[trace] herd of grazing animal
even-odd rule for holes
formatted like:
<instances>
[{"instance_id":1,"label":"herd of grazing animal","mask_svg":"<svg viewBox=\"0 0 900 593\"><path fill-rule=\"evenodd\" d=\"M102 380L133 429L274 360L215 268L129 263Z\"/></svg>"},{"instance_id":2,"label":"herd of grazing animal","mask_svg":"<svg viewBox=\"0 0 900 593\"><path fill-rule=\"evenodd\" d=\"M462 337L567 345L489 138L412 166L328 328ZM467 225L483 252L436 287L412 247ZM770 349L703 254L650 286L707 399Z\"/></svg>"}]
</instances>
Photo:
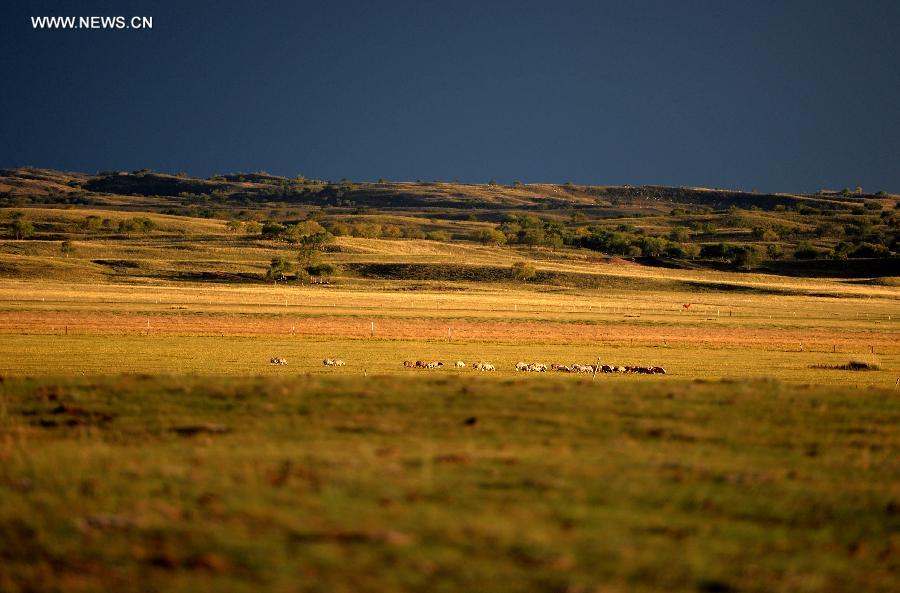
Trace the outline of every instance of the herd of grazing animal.
<instances>
[{"instance_id":1,"label":"herd of grazing animal","mask_svg":"<svg viewBox=\"0 0 900 593\"><path fill-rule=\"evenodd\" d=\"M408 360L403 362L403 366L406 368L427 369L443 368L445 366L443 362L438 361L428 362L419 360L414 362ZM494 371L496 370L495 366L489 363L481 362L476 362L471 365L473 369L483 371ZM466 368L466 362L459 360L454 363L453 366L458 369Z\"/></svg>"},{"instance_id":2,"label":"herd of grazing animal","mask_svg":"<svg viewBox=\"0 0 900 593\"><path fill-rule=\"evenodd\" d=\"M547 372L547 366L541 363L533 363L517 362L515 366L515 370L521 372Z\"/></svg>"},{"instance_id":3,"label":"herd of grazing animal","mask_svg":"<svg viewBox=\"0 0 900 593\"><path fill-rule=\"evenodd\" d=\"M550 365L549 370L553 371L571 373L588 373L592 374L603 373L648 374L666 374L666 370L659 366L623 366L597 365L586 365L575 363L568 365L554 363ZM418 360L414 362L408 360L403 362L404 368L427 369L443 368L445 363L438 361L426 361ZM517 372L548 372L548 367L541 363L528 363L519 361L513 366ZM492 363L482 362L474 362L470 365L474 370L483 371L496 371L496 367ZM343 367L347 364L341 359L324 358L322 362L325 367ZM272 357L269 365L287 365L286 359L282 357ZM459 369L466 368L466 363L460 360L453 365Z\"/></svg>"},{"instance_id":4,"label":"herd of grazing animal","mask_svg":"<svg viewBox=\"0 0 900 593\"><path fill-rule=\"evenodd\" d=\"M666 374L666 370L662 367L658 366L622 366L600 365L584 365L580 364L564 365L555 363L551 365L551 370L570 373L589 373L593 374L600 373L619 373L642 374Z\"/></svg>"}]
</instances>

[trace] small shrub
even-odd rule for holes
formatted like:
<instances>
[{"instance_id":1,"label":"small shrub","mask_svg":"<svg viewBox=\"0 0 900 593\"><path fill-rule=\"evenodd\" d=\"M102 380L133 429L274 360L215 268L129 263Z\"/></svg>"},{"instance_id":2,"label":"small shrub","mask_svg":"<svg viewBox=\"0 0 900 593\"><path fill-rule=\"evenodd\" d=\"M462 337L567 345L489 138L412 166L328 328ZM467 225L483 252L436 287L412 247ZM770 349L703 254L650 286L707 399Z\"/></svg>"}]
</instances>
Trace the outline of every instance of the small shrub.
<instances>
[{"instance_id":1,"label":"small shrub","mask_svg":"<svg viewBox=\"0 0 900 593\"><path fill-rule=\"evenodd\" d=\"M451 241L451 234L445 231L431 231L426 234L426 239L434 241L447 242Z\"/></svg>"},{"instance_id":2,"label":"small shrub","mask_svg":"<svg viewBox=\"0 0 900 593\"><path fill-rule=\"evenodd\" d=\"M520 281L526 281L535 277L537 273L536 267L527 262L515 262L511 268L513 278Z\"/></svg>"}]
</instances>

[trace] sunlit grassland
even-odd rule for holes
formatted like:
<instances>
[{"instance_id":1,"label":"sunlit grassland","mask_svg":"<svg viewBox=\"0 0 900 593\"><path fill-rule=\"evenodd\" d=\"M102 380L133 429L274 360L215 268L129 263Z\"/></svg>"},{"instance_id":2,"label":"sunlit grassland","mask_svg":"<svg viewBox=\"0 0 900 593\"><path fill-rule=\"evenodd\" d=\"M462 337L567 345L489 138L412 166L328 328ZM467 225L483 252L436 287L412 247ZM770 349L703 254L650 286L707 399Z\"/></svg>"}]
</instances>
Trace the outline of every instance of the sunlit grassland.
<instances>
[{"instance_id":1,"label":"sunlit grassland","mask_svg":"<svg viewBox=\"0 0 900 593\"><path fill-rule=\"evenodd\" d=\"M526 361L592 364L599 360L605 364L664 366L667 376L599 374L594 380L598 384L636 384L694 378L731 378L764 377L809 384L894 387L900 362L900 355L895 347L890 353L877 354L818 351L739 346L633 346L627 343L589 344L525 344L423 340L406 340L215 336L118 336L72 335L68 336L0 335L0 373L7 375L148 373L152 374L255 375L290 377L307 374L340 375L387 374L448 376L481 374L469 368L458 370L451 367L458 359L468 363L485 360L498 367L497 378L513 376L515 362ZM824 365L841 365L851 360L875 361L881 367L875 371L853 371L813 368ZM441 360L446 366L441 370L410 370L402 367L403 360ZM339 369L322 367L322 359L337 357L347 361L347 366ZM269 358L280 355L288 360L288 366L269 366ZM575 380L584 376L565 374L565 379Z\"/></svg>"},{"instance_id":2,"label":"sunlit grassland","mask_svg":"<svg viewBox=\"0 0 900 593\"><path fill-rule=\"evenodd\" d=\"M200 285L75 284L46 281L0 280L0 374L131 372L229 374L332 372L319 364L323 357L339 357L348 361L343 373L400 373L403 360L490 361L506 374L518 360L545 362L664 366L673 377L771 377L794 382L892 386L900 369L900 337L897 300L884 295L865 298L717 292L691 294L662 291L592 291L565 289L543 292L521 287L459 285L456 291L401 282L362 282L331 287ZM878 363L880 370L865 373L811 368L846 363L853 358ZM266 365L272 356L288 357L289 367L271 369ZM597 380L643 380L603 377Z\"/></svg>"},{"instance_id":3,"label":"sunlit grassland","mask_svg":"<svg viewBox=\"0 0 900 593\"><path fill-rule=\"evenodd\" d=\"M0 591L287 591L357 592L526 591L581 593L628 591L767 592L896 591L900 583L900 305L900 290L893 281L785 277L706 270L652 268L583 251L487 247L476 243L340 238L324 258L346 270L324 287L262 281L272 256L296 257L295 247L226 233L223 222L152 215L159 230L140 236L72 237L74 252L62 254L59 241L0 241ZM396 280L352 274L359 263L508 267L517 260L560 275L546 282L426 280ZM515 373L517 362L665 366L666 375ZM29 210L30 217L77 219L88 211ZM405 370L403 360L444 361L442 370ZM853 359L878 365L873 371L839 369ZM492 362L498 371L482 374L467 366L476 361ZM323 367L325 357L346 360L345 368ZM274 356L287 358L287 366L269 365ZM581 285L563 273L592 279Z\"/></svg>"}]
</instances>

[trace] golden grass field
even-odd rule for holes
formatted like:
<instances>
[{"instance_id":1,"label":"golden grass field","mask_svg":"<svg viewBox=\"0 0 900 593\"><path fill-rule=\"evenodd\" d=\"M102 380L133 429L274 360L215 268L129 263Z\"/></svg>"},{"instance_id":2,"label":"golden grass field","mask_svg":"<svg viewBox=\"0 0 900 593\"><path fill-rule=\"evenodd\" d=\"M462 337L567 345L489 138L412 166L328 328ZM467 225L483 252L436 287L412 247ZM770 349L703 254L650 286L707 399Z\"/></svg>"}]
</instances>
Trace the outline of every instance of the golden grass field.
<instances>
[{"instance_id":1,"label":"golden grass field","mask_svg":"<svg viewBox=\"0 0 900 593\"><path fill-rule=\"evenodd\" d=\"M398 280L340 275L327 285L264 282L261 278L272 256L293 254L287 245L230 236L221 222L155 215L160 229L148 237L74 238L74 253L62 255L59 241L0 241L0 591L118 591L437 592L446 591L600 593L635 591L829 593L847 591L894 592L900 584L900 291L895 278L830 279L702 270L653 268L573 250L486 247L472 243L341 238L327 260L338 265L416 263L443 266L508 266L515 261L592 280L588 284ZM666 375L515 373L516 361L663 366ZM451 367L456 360L492 362L494 374ZM441 360L444 369L405 370L403 360ZM878 370L834 369L851 361L871 362ZM48 210L43 216L83 216L85 211ZM326 356L347 361L343 368L323 367ZM274 356L287 358L287 366L269 365Z\"/></svg>"},{"instance_id":2,"label":"golden grass field","mask_svg":"<svg viewBox=\"0 0 900 593\"><path fill-rule=\"evenodd\" d=\"M885 296L844 298L720 293L603 293L569 290L546 294L524 289L470 287L459 291L377 289L360 284L344 287L227 286L146 286L126 284L85 285L9 280L0 282L0 370L3 374L128 372L231 374L322 372L403 373L403 360L492 361L505 373L519 360L570 363L648 364L664 366L672 376L685 378L772 377L795 382L893 386L900 368L900 328L895 299ZM809 368L814 365L842 364L853 358L878 363L881 370L863 373ZM349 365L341 371L321 368L322 357L343 357ZM271 356L288 357L287 368L268 368Z\"/></svg>"}]
</instances>

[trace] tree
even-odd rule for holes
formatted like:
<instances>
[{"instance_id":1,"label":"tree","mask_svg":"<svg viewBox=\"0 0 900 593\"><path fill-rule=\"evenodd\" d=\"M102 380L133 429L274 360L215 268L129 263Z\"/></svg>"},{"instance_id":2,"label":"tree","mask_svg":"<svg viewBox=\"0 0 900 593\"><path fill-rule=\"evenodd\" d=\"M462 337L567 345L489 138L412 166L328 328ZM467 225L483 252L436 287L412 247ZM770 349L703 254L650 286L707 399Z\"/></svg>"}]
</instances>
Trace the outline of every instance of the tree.
<instances>
[{"instance_id":1,"label":"tree","mask_svg":"<svg viewBox=\"0 0 900 593\"><path fill-rule=\"evenodd\" d=\"M754 245L741 245L733 248L732 257L735 264L747 270L748 270L759 262L760 256L758 248Z\"/></svg>"},{"instance_id":2,"label":"tree","mask_svg":"<svg viewBox=\"0 0 900 593\"><path fill-rule=\"evenodd\" d=\"M305 271L311 276L317 278L321 278L333 276L337 273L337 267L328 263L320 263L305 268Z\"/></svg>"},{"instance_id":3,"label":"tree","mask_svg":"<svg viewBox=\"0 0 900 593\"><path fill-rule=\"evenodd\" d=\"M672 241L682 243L688 241L690 237L690 228L679 226L672 229L668 238Z\"/></svg>"},{"instance_id":4,"label":"tree","mask_svg":"<svg viewBox=\"0 0 900 593\"><path fill-rule=\"evenodd\" d=\"M31 237L34 233L34 227L32 223L23 219L16 219L12 225L12 230L15 238L20 240Z\"/></svg>"},{"instance_id":5,"label":"tree","mask_svg":"<svg viewBox=\"0 0 900 593\"><path fill-rule=\"evenodd\" d=\"M236 233L240 231L244 226L243 222L236 220L229 220L225 226L229 233Z\"/></svg>"},{"instance_id":6,"label":"tree","mask_svg":"<svg viewBox=\"0 0 900 593\"><path fill-rule=\"evenodd\" d=\"M794 253L794 258L805 260L816 259L823 254L809 243L800 243Z\"/></svg>"},{"instance_id":7,"label":"tree","mask_svg":"<svg viewBox=\"0 0 900 593\"><path fill-rule=\"evenodd\" d=\"M515 280L526 281L535 277L537 272L535 267L527 262L522 261L514 263L511 268L513 277Z\"/></svg>"},{"instance_id":8,"label":"tree","mask_svg":"<svg viewBox=\"0 0 900 593\"><path fill-rule=\"evenodd\" d=\"M244 232L249 235L256 235L260 234L262 230L262 226L259 222L251 220L244 223Z\"/></svg>"},{"instance_id":9,"label":"tree","mask_svg":"<svg viewBox=\"0 0 900 593\"><path fill-rule=\"evenodd\" d=\"M270 222L265 223L261 228L261 233L264 239L280 239L286 230L285 226L275 222Z\"/></svg>"},{"instance_id":10,"label":"tree","mask_svg":"<svg viewBox=\"0 0 900 593\"><path fill-rule=\"evenodd\" d=\"M726 258L730 247L723 243L719 243L717 244L707 244L702 246L700 252L700 257L707 259L722 259Z\"/></svg>"},{"instance_id":11,"label":"tree","mask_svg":"<svg viewBox=\"0 0 900 593\"><path fill-rule=\"evenodd\" d=\"M403 238L410 239L424 239L426 236L424 231L420 227L414 226L409 226L403 228L401 232Z\"/></svg>"},{"instance_id":12,"label":"tree","mask_svg":"<svg viewBox=\"0 0 900 593\"><path fill-rule=\"evenodd\" d=\"M686 244L682 246L682 248L685 257L692 259L692 260L699 256L700 252L700 247L695 244Z\"/></svg>"},{"instance_id":13,"label":"tree","mask_svg":"<svg viewBox=\"0 0 900 593\"><path fill-rule=\"evenodd\" d=\"M387 224L382 226L382 236L385 238L397 239L402 238L402 230L399 226L391 224Z\"/></svg>"},{"instance_id":14,"label":"tree","mask_svg":"<svg viewBox=\"0 0 900 593\"><path fill-rule=\"evenodd\" d=\"M100 217L95 215L87 215L84 220L79 223L79 227L86 230L91 230L93 231L100 230L102 225L102 221Z\"/></svg>"},{"instance_id":15,"label":"tree","mask_svg":"<svg viewBox=\"0 0 900 593\"><path fill-rule=\"evenodd\" d=\"M886 257L890 255L890 251L885 245L863 242L852 251L849 255L850 258L865 258Z\"/></svg>"},{"instance_id":16,"label":"tree","mask_svg":"<svg viewBox=\"0 0 900 593\"><path fill-rule=\"evenodd\" d=\"M443 242L448 242L451 240L451 236L449 232L437 230L426 233L426 238L429 240Z\"/></svg>"},{"instance_id":17,"label":"tree","mask_svg":"<svg viewBox=\"0 0 900 593\"><path fill-rule=\"evenodd\" d=\"M495 229L482 229L474 232L473 239L486 245L501 245L505 244L507 240L505 234L499 230Z\"/></svg>"},{"instance_id":18,"label":"tree","mask_svg":"<svg viewBox=\"0 0 900 593\"><path fill-rule=\"evenodd\" d=\"M765 229L760 238L763 241L768 242L779 241L779 236L774 230L770 229Z\"/></svg>"},{"instance_id":19,"label":"tree","mask_svg":"<svg viewBox=\"0 0 900 593\"><path fill-rule=\"evenodd\" d=\"M666 240L660 237L643 237L638 241L638 245L643 253L650 256L658 256L667 248Z\"/></svg>"},{"instance_id":20,"label":"tree","mask_svg":"<svg viewBox=\"0 0 900 593\"><path fill-rule=\"evenodd\" d=\"M75 251L73 244L70 240L63 240L60 245L60 250L63 255L67 257Z\"/></svg>"},{"instance_id":21,"label":"tree","mask_svg":"<svg viewBox=\"0 0 900 593\"><path fill-rule=\"evenodd\" d=\"M305 269L318 263L320 258L320 254L325 245L334 241L334 236L328 232L323 230L320 232L305 236L301 239L298 251L298 261L301 267Z\"/></svg>"},{"instance_id":22,"label":"tree","mask_svg":"<svg viewBox=\"0 0 900 593\"><path fill-rule=\"evenodd\" d=\"M337 236L346 236L351 235L352 231L351 227L348 224L340 222L332 222L330 223L326 223L326 228L332 235Z\"/></svg>"},{"instance_id":23,"label":"tree","mask_svg":"<svg viewBox=\"0 0 900 593\"><path fill-rule=\"evenodd\" d=\"M118 231L122 233L131 233L133 232L146 233L156 228L156 224L150 219L146 217L134 217L125 219L119 221L118 226Z\"/></svg>"},{"instance_id":24,"label":"tree","mask_svg":"<svg viewBox=\"0 0 900 593\"><path fill-rule=\"evenodd\" d=\"M270 267L267 273L267 278L285 280L287 274L293 270L293 265L289 260L281 256L273 257L270 263Z\"/></svg>"},{"instance_id":25,"label":"tree","mask_svg":"<svg viewBox=\"0 0 900 593\"><path fill-rule=\"evenodd\" d=\"M542 245L546 239L546 234L543 228L534 226L529 226L520 233L520 242L530 246Z\"/></svg>"}]
</instances>

